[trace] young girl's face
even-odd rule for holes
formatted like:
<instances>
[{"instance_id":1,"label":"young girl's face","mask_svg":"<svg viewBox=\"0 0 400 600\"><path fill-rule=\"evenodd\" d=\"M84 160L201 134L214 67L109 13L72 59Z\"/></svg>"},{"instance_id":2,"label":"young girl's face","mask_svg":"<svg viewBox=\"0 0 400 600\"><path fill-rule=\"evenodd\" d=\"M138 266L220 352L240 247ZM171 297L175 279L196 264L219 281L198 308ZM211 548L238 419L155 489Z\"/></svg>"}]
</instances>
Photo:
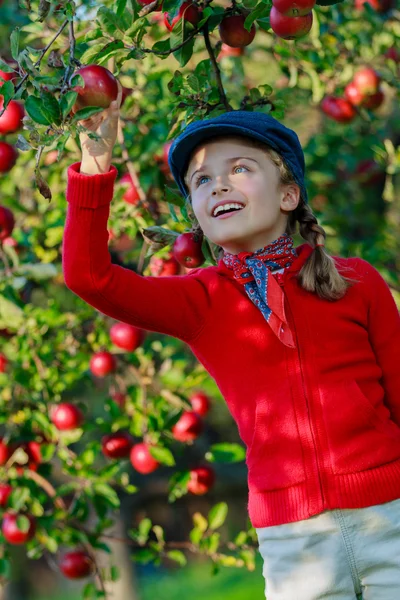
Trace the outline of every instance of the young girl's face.
<instances>
[{"instance_id":1,"label":"young girl's face","mask_svg":"<svg viewBox=\"0 0 400 600\"><path fill-rule=\"evenodd\" d=\"M300 195L299 187L295 184L281 186L278 168L267 155L260 150L247 145L245 140L236 137L211 140L197 147L190 160L186 176L191 196L193 211L206 237L229 253L236 254L243 251L254 252L275 240L285 232L289 212L295 209L299 201ZM216 204L222 201L229 203L239 202L245 206L242 210L233 212L226 218L213 217L213 212Z\"/></svg>"}]
</instances>

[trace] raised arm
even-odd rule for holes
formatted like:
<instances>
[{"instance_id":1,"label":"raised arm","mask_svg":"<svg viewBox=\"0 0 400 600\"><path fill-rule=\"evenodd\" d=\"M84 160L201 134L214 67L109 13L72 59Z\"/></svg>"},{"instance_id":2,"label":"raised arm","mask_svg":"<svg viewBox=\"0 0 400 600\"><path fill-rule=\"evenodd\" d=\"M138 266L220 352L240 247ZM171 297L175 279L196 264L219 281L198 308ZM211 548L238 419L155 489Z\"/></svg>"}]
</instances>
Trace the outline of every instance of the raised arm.
<instances>
[{"instance_id":1,"label":"raised arm","mask_svg":"<svg viewBox=\"0 0 400 600\"><path fill-rule=\"evenodd\" d=\"M157 278L142 276L128 269L112 264L108 246L108 236L107 225L113 193L113 187L117 172L113 165L107 173L87 176L80 173L80 163L75 163L68 168L68 178L67 197L68 207L63 242L63 269L65 281L68 288L99 311L118 320L149 330L167 334L187 342L193 340L203 327L209 307L209 294L204 279L195 273L187 275Z\"/></svg>"}]
</instances>

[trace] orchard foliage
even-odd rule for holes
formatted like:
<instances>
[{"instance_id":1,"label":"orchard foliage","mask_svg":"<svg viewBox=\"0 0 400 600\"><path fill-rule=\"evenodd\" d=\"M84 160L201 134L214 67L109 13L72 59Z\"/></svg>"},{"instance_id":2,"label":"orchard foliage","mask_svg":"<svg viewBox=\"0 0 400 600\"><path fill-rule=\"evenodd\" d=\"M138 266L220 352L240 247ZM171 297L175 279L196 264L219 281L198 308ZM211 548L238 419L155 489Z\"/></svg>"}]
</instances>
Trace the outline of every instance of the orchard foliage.
<instances>
[{"instance_id":1,"label":"orchard foliage","mask_svg":"<svg viewBox=\"0 0 400 600\"><path fill-rule=\"evenodd\" d=\"M0 5L1 26L0 97L0 506L1 531L0 578L7 580L10 544L23 544L31 560L43 555L68 578L86 578L83 597L105 597L105 581L119 577L116 568L100 569L95 559L98 551L109 552L106 534L117 516L122 498L138 492L152 476L167 480L165 502L178 503L185 494L205 495L217 484L220 465L244 461L245 451L241 444L222 442L197 451L218 392L205 371L181 342L118 323L89 307L65 287L61 267L67 166L80 160L79 121L102 110L95 94L84 102L79 94L86 81L77 71L89 65L107 68L124 86L121 125L113 161L119 172L109 223L109 246L113 262L150 276L185 274L189 268L216 264L219 249L201 235L194 214L176 188L167 165L168 148L185 123L234 109L263 110L280 119L289 118L304 140L310 203L327 233L330 252L364 257L380 269L395 292L398 288L400 223L398 184L400 166L399 89L399 12L395 0L293 2L248 0L242 4L222 0L145 2L121 0L77 5L72 1L27 0L19 11L6 0ZM134 561L160 563L167 558L185 566L189 552L207 555L216 571L221 566L254 568L256 532L247 526L230 541L221 536L230 501L216 503L205 516L196 511L185 553L166 538L162 527L147 517L133 525L126 537ZM107 396L103 407L84 400L97 389ZM297 28L298 19L307 19L308 26Z\"/></svg>"}]
</instances>

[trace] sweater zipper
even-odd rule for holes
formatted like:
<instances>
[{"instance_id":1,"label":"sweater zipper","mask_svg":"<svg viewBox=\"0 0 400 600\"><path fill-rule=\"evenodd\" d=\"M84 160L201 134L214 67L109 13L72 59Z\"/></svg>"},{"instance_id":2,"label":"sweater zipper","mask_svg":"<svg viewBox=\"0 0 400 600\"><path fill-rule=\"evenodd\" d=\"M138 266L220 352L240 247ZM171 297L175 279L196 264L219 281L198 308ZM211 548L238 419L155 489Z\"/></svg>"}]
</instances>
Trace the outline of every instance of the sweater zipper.
<instances>
[{"instance_id":1,"label":"sweater zipper","mask_svg":"<svg viewBox=\"0 0 400 600\"><path fill-rule=\"evenodd\" d=\"M300 353L300 347L298 341L298 336L293 314L287 294L285 294L286 299L289 307L292 318L293 329L295 334L296 345L296 349L300 367L301 379L304 397L306 401L308 419L312 438L313 445L317 463L318 469L318 479L323 506L325 507L325 501L324 494L320 472L321 472L320 465L318 450L313 425L311 421L310 416L309 403L305 385L302 364Z\"/></svg>"}]
</instances>

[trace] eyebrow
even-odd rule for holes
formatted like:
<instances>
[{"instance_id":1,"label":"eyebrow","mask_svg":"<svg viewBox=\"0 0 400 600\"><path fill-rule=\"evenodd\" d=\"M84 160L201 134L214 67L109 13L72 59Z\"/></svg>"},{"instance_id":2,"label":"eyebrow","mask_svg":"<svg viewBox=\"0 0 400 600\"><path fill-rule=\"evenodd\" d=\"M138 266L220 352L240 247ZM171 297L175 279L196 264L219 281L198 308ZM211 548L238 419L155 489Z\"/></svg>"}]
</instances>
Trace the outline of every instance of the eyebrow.
<instances>
[{"instance_id":1,"label":"eyebrow","mask_svg":"<svg viewBox=\"0 0 400 600\"><path fill-rule=\"evenodd\" d=\"M242 156L238 156L240 157L233 157L225 160L226 163L232 163L238 160L242 159L246 159L254 162L257 164L259 163L254 159L250 157ZM201 167L193 172L190 178L190 182L191 182L194 175L199 172L202 172L208 169L208 165L202 165Z\"/></svg>"}]
</instances>

